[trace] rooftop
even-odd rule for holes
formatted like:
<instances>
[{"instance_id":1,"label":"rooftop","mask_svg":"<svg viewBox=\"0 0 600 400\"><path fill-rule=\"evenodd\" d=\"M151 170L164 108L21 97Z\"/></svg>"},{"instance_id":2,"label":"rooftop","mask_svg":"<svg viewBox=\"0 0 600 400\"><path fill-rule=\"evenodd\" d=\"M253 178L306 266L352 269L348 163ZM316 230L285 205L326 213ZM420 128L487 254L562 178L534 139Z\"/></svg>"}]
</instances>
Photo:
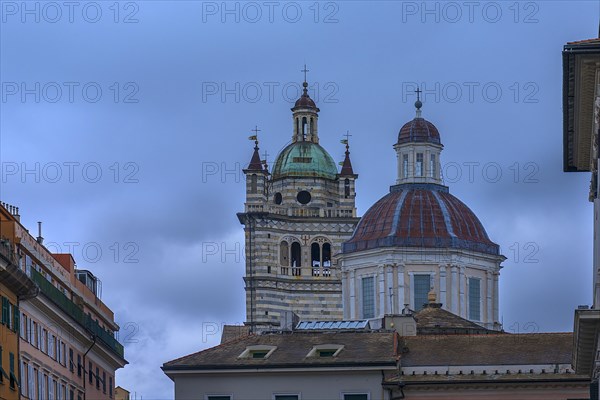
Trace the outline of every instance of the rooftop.
<instances>
[{"instance_id":1,"label":"rooftop","mask_svg":"<svg viewBox=\"0 0 600 400\"><path fill-rule=\"evenodd\" d=\"M403 367L410 366L502 365L533 365L556 364L570 364L573 345L573 333L538 333L534 334L495 334L473 335L420 335L400 338L401 362Z\"/></svg>"},{"instance_id":2,"label":"rooftop","mask_svg":"<svg viewBox=\"0 0 600 400\"><path fill-rule=\"evenodd\" d=\"M308 332L294 331L296 332L276 333L246 336L163 364L163 370L168 371L192 369L197 370L225 369L318 367L361 367L373 365L396 367L396 359L394 351L394 332L363 332L359 331L347 332ZM343 346L343 350L334 357L306 357L313 347L326 344ZM277 348L268 358L240 358L240 355L250 346L268 346Z\"/></svg>"}]
</instances>

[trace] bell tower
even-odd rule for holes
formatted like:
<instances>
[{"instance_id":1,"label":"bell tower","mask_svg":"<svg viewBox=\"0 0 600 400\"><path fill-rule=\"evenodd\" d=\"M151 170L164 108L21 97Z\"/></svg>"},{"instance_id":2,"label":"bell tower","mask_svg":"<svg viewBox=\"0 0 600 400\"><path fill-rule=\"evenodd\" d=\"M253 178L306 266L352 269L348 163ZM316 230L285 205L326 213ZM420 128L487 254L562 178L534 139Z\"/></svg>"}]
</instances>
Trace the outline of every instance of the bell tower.
<instances>
[{"instance_id":1,"label":"bell tower","mask_svg":"<svg viewBox=\"0 0 600 400\"><path fill-rule=\"evenodd\" d=\"M246 178L246 196L245 211L237 215L245 230L246 270L244 279L246 292L246 323L253 332L289 328L295 320L292 315L302 320L339 320L343 317L341 278L337 257L343 243L350 238L359 220L356 215L355 198L355 182L357 177L351 165L348 138L341 141L347 145L341 170L331 156L319 143L318 120L320 110L308 93L305 67L302 71L305 75L302 94L291 109L293 122L292 139L279 153L270 170L262 168L257 142L249 166L244 171Z\"/></svg>"}]
</instances>

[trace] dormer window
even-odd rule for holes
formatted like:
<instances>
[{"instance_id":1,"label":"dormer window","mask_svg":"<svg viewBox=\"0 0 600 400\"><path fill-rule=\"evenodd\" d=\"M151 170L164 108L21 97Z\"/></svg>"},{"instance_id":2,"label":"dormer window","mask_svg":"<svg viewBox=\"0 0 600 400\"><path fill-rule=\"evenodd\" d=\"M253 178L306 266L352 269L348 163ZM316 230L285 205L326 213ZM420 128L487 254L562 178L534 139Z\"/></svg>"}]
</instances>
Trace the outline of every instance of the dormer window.
<instances>
[{"instance_id":1,"label":"dormer window","mask_svg":"<svg viewBox=\"0 0 600 400\"><path fill-rule=\"evenodd\" d=\"M323 345L317 345L313 347L306 357L330 358L335 357L343 350L344 346L336 344L325 344Z\"/></svg>"},{"instance_id":2,"label":"dormer window","mask_svg":"<svg viewBox=\"0 0 600 400\"><path fill-rule=\"evenodd\" d=\"M256 345L252 346L248 346L237 358L256 359L265 359L271 356L271 354L278 348L275 346Z\"/></svg>"}]
</instances>

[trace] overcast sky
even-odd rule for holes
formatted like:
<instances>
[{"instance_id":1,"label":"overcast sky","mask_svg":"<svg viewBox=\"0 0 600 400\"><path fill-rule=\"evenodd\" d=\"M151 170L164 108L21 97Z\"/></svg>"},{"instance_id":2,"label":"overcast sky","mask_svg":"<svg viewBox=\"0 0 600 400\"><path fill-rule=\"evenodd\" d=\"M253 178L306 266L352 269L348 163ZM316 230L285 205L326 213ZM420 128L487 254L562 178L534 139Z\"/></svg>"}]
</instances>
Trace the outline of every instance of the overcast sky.
<instances>
[{"instance_id":1,"label":"overcast sky","mask_svg":"<svg viewBox=\"0 0 600 400\"><path fill-rule=\"evenodd\" d=\"M23 224L35 232L37 221L44 221L44 236L50 250L67 252L71 242L79 268L90 268L103 282L102 298L115 312L129 365L117 373L117 384L146 399L173 398L173 384L159 369L162 363L218 343L221 325L244 322L242 230L235 213L243 210L245 191L241 171L252 154L251 129L259 125L261 152L268 151L270 161L291 140L291 106L300 90L303 63L308 64L311 95L320 106L320 141L337 161L343 160L342 134L351 131L352 164L359 175L357 205L360 216L389 190L397 172L393 146L401 126L414 117L415 83L424 90L423 116L438 126L445 149L442 155L445 177L452 193L473 209L506 258L500 281L500 312L507 332L571 331L575 307L591 303L592 207L588 200L589 174L562 173L562 47L566 42L596 37L600 11L597 2L416 2L282 2L228 3L191 1L87 2L59 3L3 1L0 47L2 93L0 122L1 200L20 207Z\"/></svg>"}]
</instances>

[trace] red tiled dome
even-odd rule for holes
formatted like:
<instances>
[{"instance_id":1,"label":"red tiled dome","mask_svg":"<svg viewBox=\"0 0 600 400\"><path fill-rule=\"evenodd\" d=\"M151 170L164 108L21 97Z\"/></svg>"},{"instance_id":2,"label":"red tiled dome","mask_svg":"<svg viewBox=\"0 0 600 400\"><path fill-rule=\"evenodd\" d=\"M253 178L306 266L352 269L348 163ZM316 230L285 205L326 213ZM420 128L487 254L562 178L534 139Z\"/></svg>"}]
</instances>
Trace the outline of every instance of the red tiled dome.
<instances>
[{"instance_id":1,"label":"red tiled dome","mask_svg":"<svg viewBox=\"0 0 600 400\"><path fill-rule=\"evenodd\" d=\"M430 122L421 117L417 117L405 124L400 130L398 137L398 144L413 142L426 142L440 144L440 137L438 129Z\"/></svg>"},{"instance_id":2,"label":"red tiled dome","mask_svg":"<svg viewBox=\"0 0 600 400\"><path fill-rule=\"evenodd\" d=\"M306 107L313 108L317 108L315 102L307 95L302 95L295 103L294 108L301 107L305 108Z\"/></svg>"},{"instance_id":3,"label":"red tiled dome","mask_svg":"<svg viewBox=\"0 0 600 400\"><path fill-rule=\"evenodd\" d=\"M317 107L315 103L310 97L308 94L308 84L305 80L305 82L303 82L303 92L300 98L296 101L294 107L290 110L295 111L296 109L303 108L311 108L318 112L320 111Z\"/></svg>"},{"instance_id":4,"label":"red tiled dome","mask_svg":"<svg viewBox=\"0 0 600 400\"><path fill-rule=\"evenodd\" d=\"M351 239L343 245L343 252L346 253L383 247L455 248L475 251L495 255L499 255L499 246L491 241L478 218L465 204L449 193L447 187L433 184L406 184L393 187L391 192L372 206L361 219Z\"/></svg>"}]
</instances>

